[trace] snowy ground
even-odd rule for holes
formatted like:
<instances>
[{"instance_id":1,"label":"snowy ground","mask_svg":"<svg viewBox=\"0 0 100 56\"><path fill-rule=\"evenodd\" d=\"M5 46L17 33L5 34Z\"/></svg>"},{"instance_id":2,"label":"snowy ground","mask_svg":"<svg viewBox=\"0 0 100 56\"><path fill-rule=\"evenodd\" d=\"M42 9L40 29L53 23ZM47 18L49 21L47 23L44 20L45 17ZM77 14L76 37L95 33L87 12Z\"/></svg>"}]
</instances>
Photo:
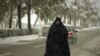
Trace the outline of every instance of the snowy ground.
<instances>
[{"instance_id":1,"label":"snowy ground","mask_svg":"<svg viewBox=\"0 0 100 56\"><path fill-rule=\"evenodd\" d=\"M38 39L42 39L44 37L39 38L41 37L37 35L29 35L25 36L21 36L11 37L4 38L6 39L0 38L0 44L13 44L17 42L23 42L27 41L25 42L33 41Z\"/></svg>"},{"instance_id":2,"label":"snowy ground","mask_svg":"<svg viewBox=\"0 0 100 56\"><path fill-rule=\"evenodd\" d=\"M97 29L100 29L100 26L94 26L96 27L92 27L81 29L83 30L77 30L80 31L87 31L88 30L89 31Z\"/></svg>"},{"instance_id":3,"label":"snowy ground","mask_svg":"<svg viewBox=\"0 0 100 56\"><path fill-rule=\"evenodd\" d=\"M44 38L44 37L37 35L29 35L25 36L20 36L10 37L4 38L6 39L0 38L0 44L6 44L14 42L13 43L15 42L22 41L29 41L33 40L31 41L39 39ZM100 26L96 27L94 27L86 28L78 31L90 31L96 29L100 29Z\"/></svg>"}]
</instances>

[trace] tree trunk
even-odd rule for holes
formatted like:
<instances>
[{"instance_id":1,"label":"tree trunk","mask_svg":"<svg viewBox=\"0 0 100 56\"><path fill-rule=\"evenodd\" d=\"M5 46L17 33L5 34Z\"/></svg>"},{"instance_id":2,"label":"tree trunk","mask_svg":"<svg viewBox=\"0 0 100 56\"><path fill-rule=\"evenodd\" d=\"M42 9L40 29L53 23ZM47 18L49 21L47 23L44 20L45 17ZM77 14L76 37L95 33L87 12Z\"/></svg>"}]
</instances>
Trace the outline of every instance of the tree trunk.
<instances>
[{"instance_id":1,"label":"tree trunk","mask_svg":"<svg viewBox=\"0 0 100 56\"><path fill-rule=\"evenodd\" d=\"M64 19L63 21L66 25L66 16L64 16Z\"/></svg>"},{"instance_id":2,"label":"tree trunk","mask_svg":"<svg viewBox=\"0 0 100 56\"><path fill-rule=\"evenodd\" d=\"M31 20L30 16L31 8L30 0L28 0L28 13L27 11L28 19L28 24L29 34L31 34L32 33L31 28Z\"/></svg>"},{"instance_id":3,"label":"tree trunk","mask_svg":"<svg viewBox=\"0 0 100 56\"><path fill-rule=\"evenodd\" d=\"M36 21L35 21L34 25L35 27L37 22L39 18L40 17L37 17Z\"/></svg>"},{"instance_id":4,"label":"tree trunk","mask_svg":"<svg viewBox=\"0 0 100 56\"><path fill-rule=\"evenodd\" d=\"M21 18L21 2L18 6L17 10L18 14L18 26L21 30L22 29Z\"/></svg>"},{"instance_id":5,"label":"tree trunk","mask_svg":"<svg viewBox=\"0 0 100 56\"><path fill-rule=\"evenodd\" d=\"M44 23L47 23L48 22L48 18L46 16L44 19Z\"/></svg>"},{"instance_id":6,"label":"tree trunk","mask_svg":"<svg viewBox=\"0 0 100 56\"><path fill-rule=\"evenodd\" d=\"M71 15L68 21L68 24L72 25L71 24Z\"/></svg>"},{"instance_id":7,"label":"tree trunk","mask_svg":"<svg viewBox=\"0 0 100 56\"><path fill-rule=\"evenodd\" d=\"M7 24L6 26L7 23L5 21L4 26L5 24L5 28L7 28Z\"/></svg>"},{"instance_id":8,"label":"tree trunk","mask_svg":"<svg viewBox=\"0 0 100 56\"><path fill-rule=\"evenodd\" d=\"M12 5L12 1L10 0L10 17L9 24L9 28L12 28L12 12L13 10Z\"/></svg>"},{"instance_id":9,"label":"tree trunk","mask_svg":"<svg viewBox=\"0 0 100 56\"><path fill-rule=\"evenodd\" d=\"M76 21L77 23L76 19L73 20L74 26L75 28L76 26Z\"/></svg>"}]
</instances>

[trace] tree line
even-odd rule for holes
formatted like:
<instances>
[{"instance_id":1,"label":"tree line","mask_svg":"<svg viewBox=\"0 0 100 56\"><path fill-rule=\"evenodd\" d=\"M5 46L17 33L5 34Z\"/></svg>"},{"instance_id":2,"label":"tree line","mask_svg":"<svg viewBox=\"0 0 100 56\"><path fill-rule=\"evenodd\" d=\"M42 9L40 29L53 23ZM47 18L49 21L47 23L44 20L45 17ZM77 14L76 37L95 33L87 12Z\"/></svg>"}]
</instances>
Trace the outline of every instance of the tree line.
<instances>
[{"instance_id":1,"label":"tree line","mask_svg":"<svg viewBox=\"0 0 100 56\"><path fill-rule=\"evenodd\" d=\"M32 9L33 10L35 10L35 12L37 15L37 19L34 25L35 26L38 19L40 19L46 23L49 20L54 20L54 18L58 15L59 15L63 18L65 19L62 21L66 23L66 19L68 20L68 24L72 24L72 21L75 27L77 23L77 21L80 21L81 26L86 27L87 27L91 24L93 25L97 25L100 20L98 17L98 13L97 15L98 11L97 8L92 7L93 3L91 2L89 1L91 0L76 0L73 2L71 2L71 5L69 5L66 3L70 0L0 0L0 23L3 27L4 24L6 28L7 27L12 28L13 20L14 19L18 20L17 21L16 26L17 27L20 29L22 29L22 25L21 20L24 15L27 14L28 18L27 17L28 21L28 28L31 35L31 25L30 21L31 17L30 17Z\"/></svg>"}]
</instances>

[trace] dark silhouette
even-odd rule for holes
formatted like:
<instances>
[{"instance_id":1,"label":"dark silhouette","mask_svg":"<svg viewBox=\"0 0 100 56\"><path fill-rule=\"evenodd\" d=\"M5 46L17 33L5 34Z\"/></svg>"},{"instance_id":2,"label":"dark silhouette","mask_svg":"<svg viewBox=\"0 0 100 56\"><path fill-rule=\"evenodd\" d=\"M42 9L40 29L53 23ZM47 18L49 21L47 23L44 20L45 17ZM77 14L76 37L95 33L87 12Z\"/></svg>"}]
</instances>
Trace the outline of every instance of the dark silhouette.
<instances>
[{"instance_id":1,"label":"dark silhouette","mask_svg":"<svg viewBox=\"0 0 100 56\"><path fill-rule=\"evenodd\" d=\"M48 39L47 37L46 47L46 51L44 56L70 56L70 52L68 42L68 38L67 40L68 35L68 31L67 30L61 21L62 20L58 17L57 17L53 24L51 26L49 30L48 37L47 35Z\"/></svg>"}]
</instances>

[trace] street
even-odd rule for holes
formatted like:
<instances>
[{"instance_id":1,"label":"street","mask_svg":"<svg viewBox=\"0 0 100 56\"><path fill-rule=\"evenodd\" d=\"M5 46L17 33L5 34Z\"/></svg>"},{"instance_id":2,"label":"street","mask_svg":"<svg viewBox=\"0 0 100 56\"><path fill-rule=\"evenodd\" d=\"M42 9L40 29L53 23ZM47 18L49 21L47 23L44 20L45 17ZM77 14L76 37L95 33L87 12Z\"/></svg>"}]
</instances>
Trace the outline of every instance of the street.
<instances>
[{"instance_id":1,"label":"street","mask_svg":"<svg viewBox=\"0 0 100 56\"><path fill-rule=\"evenodd\" d=\"M78 34L78 39L77 43L73 44L75 45L70 45L71 53L72 56L100 56L100 36L99 32L100 34L100 29L94 29L96 30L91 30L87 31L89 30L83 31L79 31ZM40 38L42 39L39 39L32 41L33 40L29 41L21 41L17 43L15 45L7 44L9 45L5 44L0 44L0 56L43 56L45 52L45 46L46 38L43 38L43 40L41 36ZM26 43L28 44L25 44Z\"/></svg>"}]
</instances>

